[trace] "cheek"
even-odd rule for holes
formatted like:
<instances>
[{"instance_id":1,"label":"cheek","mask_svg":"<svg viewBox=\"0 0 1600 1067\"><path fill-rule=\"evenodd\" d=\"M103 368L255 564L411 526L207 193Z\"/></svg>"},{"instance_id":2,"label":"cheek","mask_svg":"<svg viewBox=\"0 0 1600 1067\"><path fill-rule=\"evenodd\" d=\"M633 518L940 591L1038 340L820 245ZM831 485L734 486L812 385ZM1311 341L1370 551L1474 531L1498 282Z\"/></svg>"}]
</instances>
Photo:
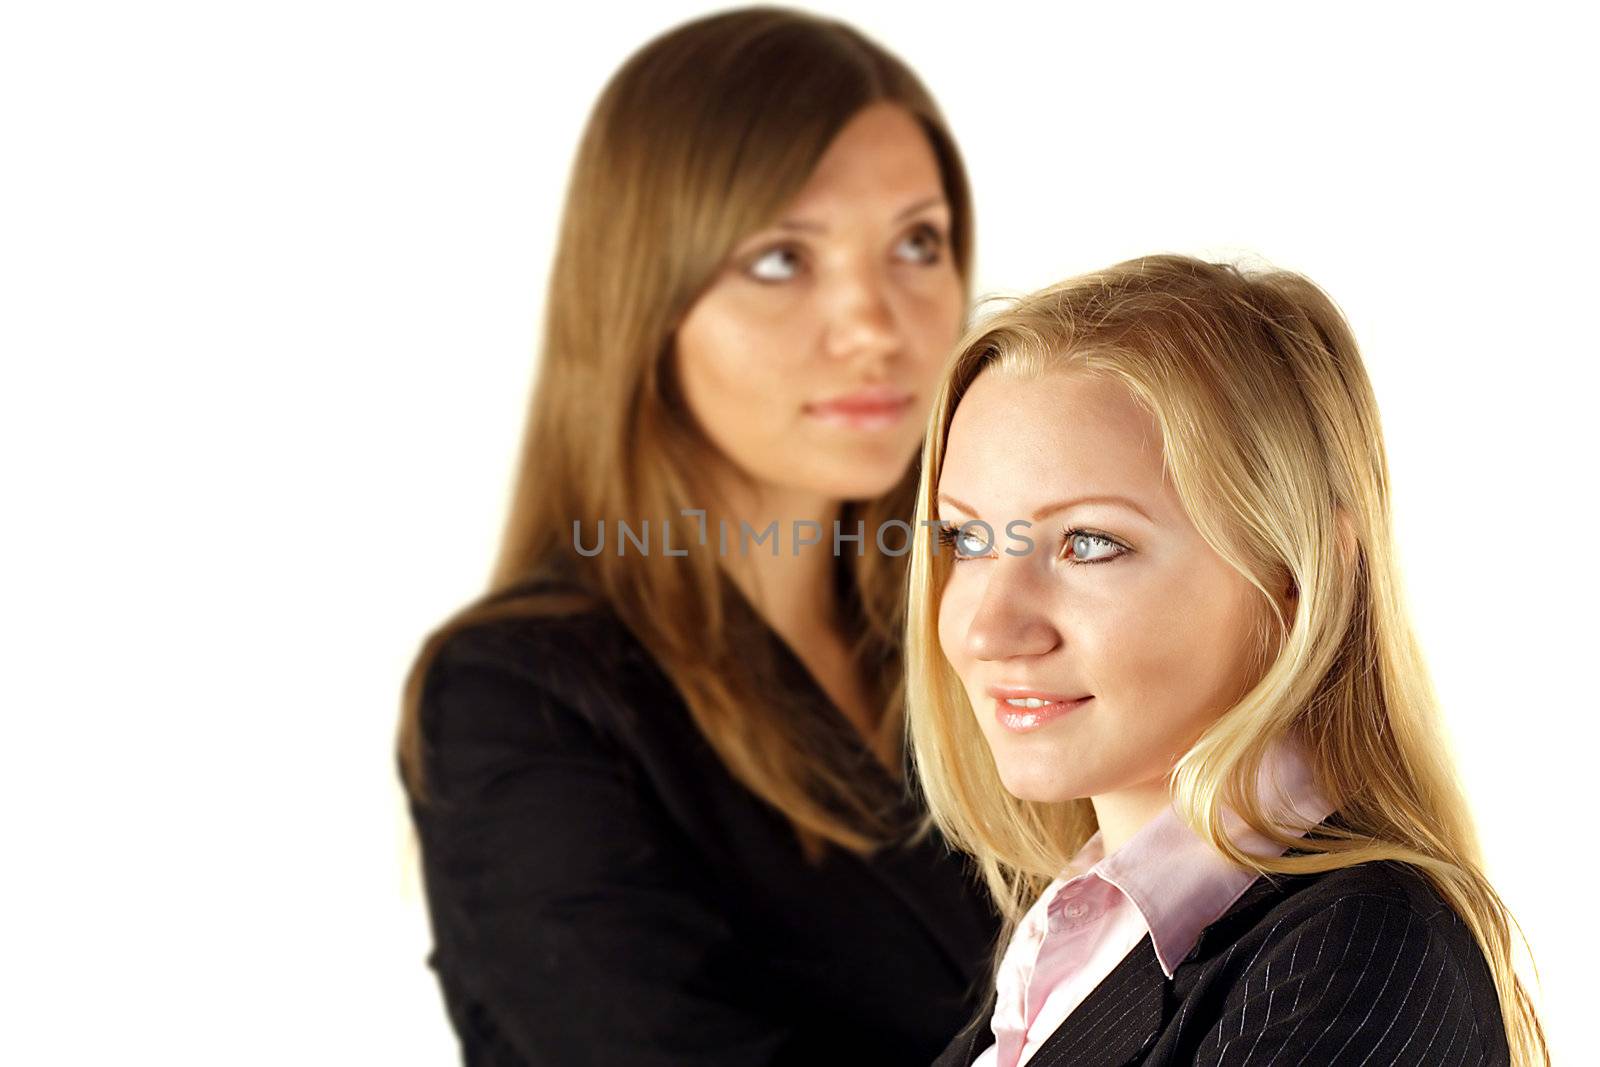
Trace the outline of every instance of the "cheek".
<instances>
[{"instance_id":1,"label":"cheek","mask_svg":"<svg viewBox=\"0 0 1600 1067\"><path fill-rule=\"evenodd\" d=\"M901 318L909 341L920 363L930 368L929 373L936 374L942 366L944 358L959 337L964 306L960 279L951 269L939 277L908 289Z\"/></svg>"},{"instance_id":2,"label":"cheek","mask_svg":"<svg viewBox=\"0 0 1600 1067\"><path fill-rule=\"evenodd\" d=\"M963 647L976 601L976 592L970 588L974 583L963 580L959 573L953 573L947 581L940 599L938 614L938 634L941 648L946 658L963 678L966 664Z\"/></svg>"},{"instance_id":3,"label":"cheek","mask_svg":"<svg viewBox=\"0 0 1600 1067\"><path fill-rule=\"evenodd\" d=\"M776 346L770 332L753 329L746 324L723 317L703 320L679 334L679 365L686 389L705 395L719 395L754 398L770 392L773 380L780 377L766 372L776 361L756 358L755 353L771 354Z\"/></svg>"},{"instance_id":4,"label":"cheek","mask_svg":"<svg viewBox=\"0 0 1600 1067\"><path fill-rule=\"evenodd\" d=\"M1240 693L1240 673L1249 649L1247 602L1233 580L1180 583L1159 596L1127 597L1113 629L1096 627L1095 639L1106 676L1093 680L1115 687L1119 704L1138 710L1152 733L1187 734L1198 730L1225 710Z\"/></svg>"},{"instance_id":5,"label":"cheek","mask_svg":"<svg viewBox=\"0 0 1600 1067\"><path fill-rule=\"evenodd\" d=\"M732 300L708 294L685 321L676 340L677 375L690 408L707 428L743 428L750 432L773 429L779 408L798 410L799 401L793 399L798 383L790 352L793 348L780 316L758 315Z\"/></svg>"}]
</instances>

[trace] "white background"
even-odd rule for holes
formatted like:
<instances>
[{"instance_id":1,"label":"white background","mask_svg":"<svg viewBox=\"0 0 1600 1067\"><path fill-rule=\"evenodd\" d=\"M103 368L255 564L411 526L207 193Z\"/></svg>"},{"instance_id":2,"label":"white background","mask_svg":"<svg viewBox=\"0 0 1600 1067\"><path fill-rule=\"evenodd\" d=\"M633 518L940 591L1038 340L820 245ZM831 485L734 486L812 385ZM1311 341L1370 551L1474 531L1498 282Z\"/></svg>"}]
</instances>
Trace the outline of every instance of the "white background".
<instances>
[{"instance_id":1,"label":"white background","mask_svg":"<svg viewBox=\"0 0 1600 1067\"><path fill-rule=\"evenodd\" d=\"M0 433L4 433L4 735L0 758L6 832L4 1053L6 1063L449 1063L457 1055L425 957L429 941L391 755L399 683L421 634L481 587L495 546L531 375L542 293L571 150L600 85L633 48L703 5L323 3L6 4L0 20ZM1577 1054L1593 953L1594 613L1595 168L1591 29L1555 8L992 3L933 11L926 4L828 5L905 56L941 100L969 160L978 210L979 292L1016 292L1146 251L1253 256L1310 274L1341 302L1363 344L1383 409L1410 600L1447 712L1495 882L1535 946L1556 1050Z\"/></svg>"}]
</instances>

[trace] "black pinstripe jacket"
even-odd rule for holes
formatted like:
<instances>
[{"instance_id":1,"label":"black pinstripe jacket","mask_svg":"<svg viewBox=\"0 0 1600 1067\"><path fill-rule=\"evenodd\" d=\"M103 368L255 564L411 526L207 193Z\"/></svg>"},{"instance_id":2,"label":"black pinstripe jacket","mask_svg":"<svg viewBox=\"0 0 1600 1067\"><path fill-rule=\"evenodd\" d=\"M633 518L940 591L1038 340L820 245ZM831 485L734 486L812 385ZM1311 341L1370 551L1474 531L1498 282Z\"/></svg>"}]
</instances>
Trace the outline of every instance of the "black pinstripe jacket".
<instances>
[{"instance_id":1,"label":"black pinstripe jacket","mask_svg":"<svg viewBox=\"0 0 1600 1067\"><path fill-rule=\"evenodd\" d=\"M1223 917L1207 927L1168 981L1146 935L1029 1059L1024 1067L1118 1067L1122 1065L1371 1065L1508 1065L1509 1054L1492 975L1468 928L1418 872L1406 865L1382 861L1317 875L1258 879ZM995 1003L991 993L988 1007L954 1039L933 1067L967 1067L994 1041L988 1025Z\"/></svg>"}]
</instances>

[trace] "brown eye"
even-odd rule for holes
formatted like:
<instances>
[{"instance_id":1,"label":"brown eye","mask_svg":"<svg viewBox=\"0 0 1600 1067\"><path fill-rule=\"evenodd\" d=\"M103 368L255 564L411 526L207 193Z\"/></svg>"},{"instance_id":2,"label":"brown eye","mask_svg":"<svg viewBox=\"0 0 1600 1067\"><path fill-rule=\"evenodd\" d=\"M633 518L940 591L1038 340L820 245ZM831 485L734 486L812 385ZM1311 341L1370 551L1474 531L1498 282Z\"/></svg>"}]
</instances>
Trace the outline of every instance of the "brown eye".
<instances>
[{"instance_id":1,"label":"brown eye","mask_svg":"<svg viewBox=\"0 0 1600 1067\"><path fill-rule=\"evenodd\" d=\"M920 223L904 236L896 247L896 257L908 262L930 265L938 262L945 242L943 235L938 228L930 223Z\"/></svg>"},{"instance_id":2,"label":"brown eye","mask_svg":"<svg viewBox=\"0 0 1600 1067\"><path fill-rule=\"evenodd\" d=\"M745 273L755 280L766 283L776 283L790 280L799 273L801 258L795 249L786 245L778 245L764 252L749 263L745 269Z\"/></svg>"}]
</instances>

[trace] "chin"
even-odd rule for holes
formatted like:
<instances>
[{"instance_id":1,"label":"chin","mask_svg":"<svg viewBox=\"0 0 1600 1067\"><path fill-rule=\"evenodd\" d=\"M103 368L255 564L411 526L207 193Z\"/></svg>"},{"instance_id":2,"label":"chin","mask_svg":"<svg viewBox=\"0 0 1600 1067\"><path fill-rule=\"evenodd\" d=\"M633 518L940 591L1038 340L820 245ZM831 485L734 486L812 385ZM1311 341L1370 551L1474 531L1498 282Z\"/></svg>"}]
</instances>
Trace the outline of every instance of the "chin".
<instances>
[{"instance_id":1,"label":"chin","mask_svg":"<svg viewBox=\"0 0 1600 1067\"><path fill-rule=\"evenodd\" d=\"M865 500L880 497L891 491L903 478L916 460L918 442L890 447L885 441L862 441L849 448L836 448L813 453L807 480L828 496L844 500Z\"/></svg>"},{"instance_id":2,"label":"chin","mask_svg":"<svg viewBox=\"0 0 1600 1067\"><path fill-rule=\"evenodd\" d=\"M829 471L812 480L812 488L820 494L833 499L853 501L873 500L889 493L900 481L908 468L904 463L886 464L867 461L850 468ZM875 531L867 530L867 536L872 537ZM903 537L903 531L896 537ZM899 544L895 539L891 544Z\"/></svg>"},{"instance_id":3,"label":"chin","mask_svg":"<svg viewBox=\"0 0 1600 1067\"><path fill-rule=\"evenodd\" d=\"M1030 761L1027 765L998 765L1001 780L1007 791L1020 800L1038 803L1060 803L1077 799L1084 794L1074 788L1074 783L1067 780L1056 769Z\"/></svg>"}]
</instances>

